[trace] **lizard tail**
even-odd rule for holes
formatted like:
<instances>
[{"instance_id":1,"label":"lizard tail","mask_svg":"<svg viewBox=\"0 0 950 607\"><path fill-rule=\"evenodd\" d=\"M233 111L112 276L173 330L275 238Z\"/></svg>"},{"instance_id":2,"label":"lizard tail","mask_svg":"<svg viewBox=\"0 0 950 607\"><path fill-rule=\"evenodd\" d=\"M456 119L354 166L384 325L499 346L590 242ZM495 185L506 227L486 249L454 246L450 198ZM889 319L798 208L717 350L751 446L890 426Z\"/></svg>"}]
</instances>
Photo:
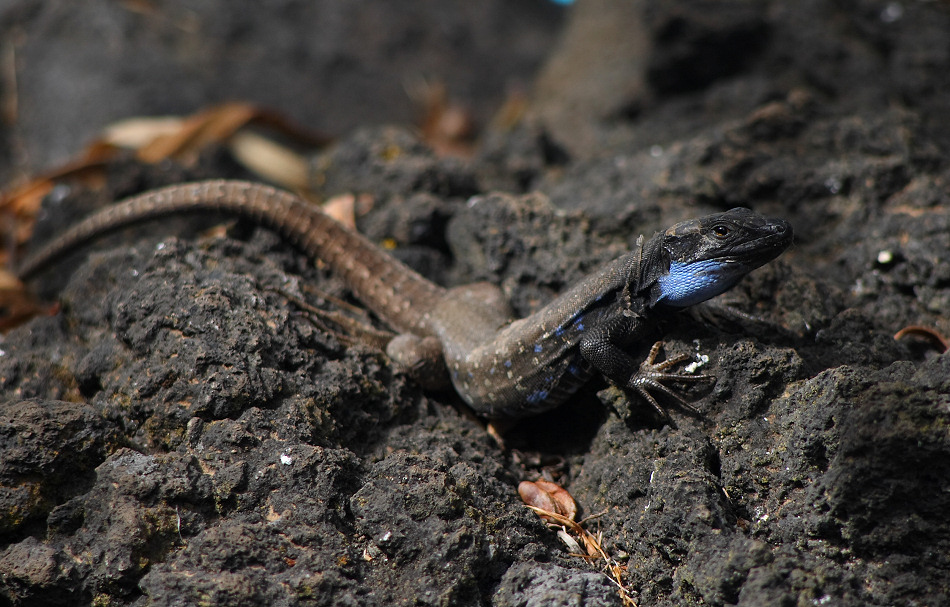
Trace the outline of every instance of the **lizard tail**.
<instances>
[{"instance_id":1,"label":"lizard tail","mask_svg":"<svg viewBox=\"0 0 950 607\"><path fill-rule=\"evenodd\" d=\"M381 250L363 236L345 227L299 196L262 184L231 180L213 180L171 186L134 196L96 213L78 223L27 259L17 270L21 280L27 280L69 253L75 251L94 239L125 227L162 217L190 213L220 214L245 218L275 231L314 260L320 259L342 278L357 297L396 329L402 331L420 330L424 313L444 294L444 290Z\"/></svg>"}]
</instances>

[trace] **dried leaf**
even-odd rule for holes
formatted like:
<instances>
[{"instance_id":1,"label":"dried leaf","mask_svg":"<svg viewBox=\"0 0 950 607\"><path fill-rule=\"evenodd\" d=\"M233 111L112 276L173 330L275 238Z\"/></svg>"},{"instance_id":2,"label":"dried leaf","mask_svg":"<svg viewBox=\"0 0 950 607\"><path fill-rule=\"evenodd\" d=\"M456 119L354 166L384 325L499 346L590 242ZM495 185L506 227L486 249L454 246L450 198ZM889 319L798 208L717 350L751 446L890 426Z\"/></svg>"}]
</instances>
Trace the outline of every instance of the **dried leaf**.
<instances>
[{"instance_id":1,"label":"dried leaf","mask_svg":"<svg viewBox=\"0 0 950 607\"><path fill-rule=\"evenodd\" d=\"M554 512L573 521L577 513L576 503L572 497L564 488L557 484L543 479L532 482L524 481L519 484L518 491L523 501L527 504L547 511Z\"/></svg>"},{"instance_id":2,"label":"dried leaf","mask_svg":"<svg viewBox=\"0 0 950 607\"><path fill-rule=\"evenodd\" d=\"M946 352L950 346L950 342L940 333L934 329L928 327L911 325L904 328L897 332L894 336L894 340L900 340L908 336L914 336L923 339L933 345L934 348L941 353Z\"/></svg>"},{"instance_id":3,"label":"dried leaf","mask_svg":"<svg viewBox=\"0 0 950 607\"><path fill-rule=\"evenodd\" d=\"M216 106L185 119L177 130L168 133L157 135L154 139L138 148L137 157L144 162L153 163L170 157L181 158L195 154L209 144L219 142L231 136L239 129L247 124L254 117L255 109L248 104L230 103Z\"/></svg>"},{"instance_id":4,"label":"dried leaf","mask_svg":"<svg viewBox=\"0 0 950 607\"><path fill-rule=\"evenodd\" d=\"M322 210L328 215L340 223L352 229L355 229L355 213L356 197L352 194L348 193L333 197L326 201L322 206Z\"/></svg>"},{"instance_id":5,"label":"dried leaf","mask_svg":"<svg viewBox=\"0 0 950 607\"><path fill-rule=\"evenodd\" d=\"M303 157L284 146L253 132L241 131L232 136L229 143L229 149L238 161L252 171L268 180L294 190L308 188L308 163Z\"/></svg>"},{"instance_id":6,"label":"dried leaf","mask_svg":"<svg viewBox=\"0 0 950 607\"><path fill-rule=\"evenodd\" d=\"M96 143L131 149L138 149L148 145L159 137L174 137L182 128L186 120L181 117L172 116L168 117L134 117L116 122L106 127L102 137Z\"/></svg>"},{"instance_id":7,"label":"dried leaf","mask_svg":"<svg viewBox=\"0 0 950 607\"><path fill-rule=\"evenodd\" d=\"M52 315L58 312L59 306L55 304L48 306L43 306L23 288L22 284L12 278L18 285L10 288L0 288L0 309L2 313L0 317L0 331L7 331L40 314ZM0 280L5 283L11 279L12 275L5 271L0 271L3 276Z\"/></svg>"},{"instance_id":8,"label":"dried leaf","mask_svg":"<svg viewBox=\"0 0 950 607\"><path fill-rule=\"evenodd\" d=\"M171 157L183 162L195 158L200 151L212 144L230 143L234 155L251 170L290 189L305 188L307 181L307 164L292 150L258 134L251 133L245 128L252 125L270 129L286 139L312 148L326 145L331 138L304 130L280 115L246 103L225 103L204 110L188 117L139 117L118 122L108 128L103 137L92 145L91 149L115 147L137 150L138 159L152 164Z\"/></svg>"},{"instance_id":9,"label":"dried leaf","mask_svg":"<svg viewBox=\"0 0 950 607\"><path fill-rule=\"evenodd\" d=\"M557 506L553 498L550 494L539 487L536 483L529 481L522 481L518 487L518 492L524 503L532 507L548 512L557 512Z\"/></svg>"},{"instance_id":10,"label":"dried leaf","mask_svg":"<svg viewBox=\"0 0 950 607\"><path fill-rule=\"evenodd\" d=\"M445 85L439 82L431 83L424 80L409 88L410 95L423 110L423 116L420 127L422 139L440 156L453 156L468 157L472 155L475 132L474 122L469 109L450 99Z\"/></svg>"},{"instance_id":11,"label":"dried leaf","mask_svg":"<svg viewBox=\"0 0 950 607\"><path fill-rule=\"evenodd\" d=\"M582 550L580 546L577 542L566 530L562 528L557 533L558 538L566 545L570 553L575 554L582 554Z\"/></svg>"}]
</instances>

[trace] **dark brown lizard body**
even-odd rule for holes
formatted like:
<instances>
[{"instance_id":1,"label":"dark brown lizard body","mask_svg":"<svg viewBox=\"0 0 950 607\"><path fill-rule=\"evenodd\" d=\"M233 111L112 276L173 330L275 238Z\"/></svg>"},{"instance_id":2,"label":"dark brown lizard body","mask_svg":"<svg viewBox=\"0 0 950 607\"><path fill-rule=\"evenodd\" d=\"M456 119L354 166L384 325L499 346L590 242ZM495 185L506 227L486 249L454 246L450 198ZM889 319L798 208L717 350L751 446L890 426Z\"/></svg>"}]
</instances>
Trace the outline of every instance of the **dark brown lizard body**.
<instances>
[{"instance_id":1,"label":"dark brown lizard body","mask_svg":"<svg viewBox=\"0 0 950 607\"><path fill-rule=\"evenodd\" d=\"M556 406L588 379L595 368L619 385L645 393L647 388L665 390L656 380L662 373L646 376L624 349L643 338L658 314L700 302L727 290L746 273L778 256L791 242L791 228L784 221L767 219L742 208L678 224L586 277L539 311L526 318L512 321L500 289L483 283L450 290L437 286L299 197L265 185L234 181L210 181L173 186L136 196L89 217L29 259L19 270L26 279L59 257L106 232L157 217L196 212L214 212L245 217L277 232L313 259L320 259L344 280L355 296L401 334L387 350L400 364L412 366L419 340L440 346L455 389L476 412L488 418L524 417Z\"/></svg>"}]
</instances>

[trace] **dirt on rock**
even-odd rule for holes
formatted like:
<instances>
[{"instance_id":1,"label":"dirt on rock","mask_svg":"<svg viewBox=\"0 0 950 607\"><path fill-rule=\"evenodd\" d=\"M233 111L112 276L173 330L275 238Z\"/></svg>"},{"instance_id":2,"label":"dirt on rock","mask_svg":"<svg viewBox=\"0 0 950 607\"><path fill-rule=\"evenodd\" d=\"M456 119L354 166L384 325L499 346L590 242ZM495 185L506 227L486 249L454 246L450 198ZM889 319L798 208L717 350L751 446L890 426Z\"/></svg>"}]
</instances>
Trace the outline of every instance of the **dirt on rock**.
<instances>
[{"instance_id":1,"label":"dirt on rock","mask_svg":"<svg viewBox=\"0 0 950 607\"><path fill-rule=\"evenodd\" d=\"M374 205L358 217L358 229L433 280L448 285L486 280L501 285L519 314L528 314L590 270L678 220L739 206L786 218L795 226L795 246L722 297L750 317L715 323L703 314L686 314L663 328L666 353L708 357L697 367L717 380L688 389L699 417L671 408L673 425L635 398L596 380L556 411L518 422L501 449L453 393L426 393L376 349L327 333L294 299L327 308L350 297L343 284L272 233L241 221L209 236L214 221L183 219L133 230L91 245L35 281L34 290L61 303L58 314L36 318L4 335L0 351L0 605L624 605L602 561L580 558L517 497L518 481L548 475L571 492L637 605L849 606L944 605L950 598L950 357L929 334L950 335L950 118L950 10L939 2L683 1L624 5L602 36L588 36L584 57L609 48L627 18L649 38L629 73L612 63L600 82L590 61L583 82L624 94L608 98L565 88L564 100L532 99L518 124L485 126L471 158L438 155L408 125L382 126L353 106L340 140L309 158L310 180L321 195L369 194ZM51 237L90 210L145 189L207 177L248 177L221 149L188 166L115 160L97 191L61 186L48 198L35 241ZM582 0L569 11L561 45L552 46L560 15L532 2L510 3L548 16L531 46L502 27L500 48L521 49L495 83L543 70L545 95L558 94L550 79L582 68L569 56L614 5ZM0 24L49 25L50 13L21 4L0 14ZM486 29L487 9L470 12L453 39ZM502 101L499 95L469 99L485 117ZM24 70L45 69L39 48L31 47ZM0 126L0 145L29 132ZM352 45L340 43L340 62L350 66ZM898 341L893 335L904 327L925 327ZM43 128L31 145L44 145L50 133ZM415 52L443 53L438 43ZM0 162L18 153L5 145Z\"/></svg>"}]
</instances>

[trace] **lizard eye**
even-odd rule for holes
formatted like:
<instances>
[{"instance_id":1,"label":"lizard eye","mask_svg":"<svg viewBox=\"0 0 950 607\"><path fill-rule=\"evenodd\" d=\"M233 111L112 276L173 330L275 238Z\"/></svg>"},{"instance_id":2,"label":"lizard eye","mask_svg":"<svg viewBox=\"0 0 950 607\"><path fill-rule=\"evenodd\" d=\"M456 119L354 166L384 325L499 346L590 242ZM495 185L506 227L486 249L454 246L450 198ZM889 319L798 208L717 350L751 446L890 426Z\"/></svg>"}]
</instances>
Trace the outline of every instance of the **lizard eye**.
<instances>
[{"instance_id":1,"label":"lizard eye","mask_svg":"<svg viewBox=\"0 0 950 607\"><path fill-rule=\"evenodd\" d=\"M712 232L716 238L721 239L725 239L731 234L732 230L731 226L724 224L720 223L713 226L712 228Z\"/></svg>"}]
</instances>

